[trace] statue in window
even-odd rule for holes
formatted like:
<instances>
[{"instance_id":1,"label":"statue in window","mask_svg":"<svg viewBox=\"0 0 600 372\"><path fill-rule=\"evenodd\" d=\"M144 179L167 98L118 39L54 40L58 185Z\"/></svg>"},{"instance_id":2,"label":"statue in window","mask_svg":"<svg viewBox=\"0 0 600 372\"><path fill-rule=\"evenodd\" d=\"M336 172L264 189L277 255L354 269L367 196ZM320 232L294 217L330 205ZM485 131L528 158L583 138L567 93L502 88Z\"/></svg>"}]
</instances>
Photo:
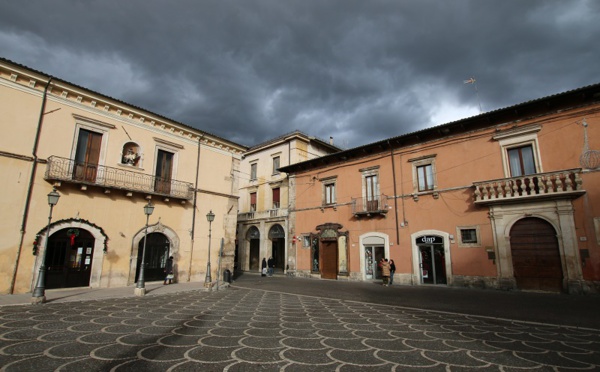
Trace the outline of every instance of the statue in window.
<instances>
[{"instance_id":1,"label":"statue in window","mask_svg":"<svg viewBox=\"0 0 600 372\"><path fill-rule=\"evenodd\" d=\"M133 149L128 149L127 152L127 154L123 155L123 161L122 159L123 164L134 165L136 164L138 159L139 159L139 155L132 150Z\"/></svg>"}]
</instances>

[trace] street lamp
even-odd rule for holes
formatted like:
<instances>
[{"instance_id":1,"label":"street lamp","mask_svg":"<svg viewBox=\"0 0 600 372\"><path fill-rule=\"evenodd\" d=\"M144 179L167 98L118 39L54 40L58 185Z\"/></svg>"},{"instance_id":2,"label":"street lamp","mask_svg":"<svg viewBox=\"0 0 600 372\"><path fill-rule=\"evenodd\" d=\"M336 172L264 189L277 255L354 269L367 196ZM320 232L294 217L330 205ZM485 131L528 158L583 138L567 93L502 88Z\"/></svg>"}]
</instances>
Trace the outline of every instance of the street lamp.
<instances>
[{"instance_id":1,"label":"street lamp","mask_svg":"<svg viewBox=\"0 0 600 372\"><path fill-rule=\"evenodd\" d=\"M37 283L32 295L32 303L36 304L39 303L43 303L46 301L45 294L45 285L46 267L45 263L48 246L49 234L50 226L52 218L53 207L57 204L61 194L59 194L54 187L53 189L48 195L48 202L50 209L48 220L48 227L47 225L45 244L38 276Z\"/></svg>"},{"instance_id":2,"label":"street lamp","mask_svg":"<svg viewBox=\"0 0 600 372\"><path fill-rule=\"evenodd\" d=\"M145 265L145 253L146 249L148 228L149 218L152 214L155 207L151 204L150 199L147 205L144 206L144 212L147 218L145 228L144 242L142 252L142 256L136 288L135 288L134 292L136 296L145 296L145 281L144 277Z\"/></svg>"},{"instance_id":3,"label":"street lamp","mask_svg":"<svg viewBox=\"0 0 600 372\"><path fill-rule=\"evenodd\" d=\"M206 216L209 223L209 232L208 253L208 257L206 274L205 281L205 286L208 287L212 281L211 274L210 250L211 246L211 227L215 217L215 214L214 214L211 209L210 211Z\"/></svg>"}]
</instances>

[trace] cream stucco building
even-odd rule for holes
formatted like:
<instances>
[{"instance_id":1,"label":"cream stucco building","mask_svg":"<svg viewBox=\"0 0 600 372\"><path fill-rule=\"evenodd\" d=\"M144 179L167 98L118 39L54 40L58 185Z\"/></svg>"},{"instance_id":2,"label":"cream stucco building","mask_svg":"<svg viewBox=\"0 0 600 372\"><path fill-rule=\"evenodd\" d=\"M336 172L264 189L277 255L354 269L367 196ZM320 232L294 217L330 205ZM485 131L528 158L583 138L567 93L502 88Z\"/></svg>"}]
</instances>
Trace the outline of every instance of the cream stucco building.
<instances>
[{"instance_id":1,"label":"cream stucco building","mask_svg":"<svg viewBox=\"0 0 600 372\"><path fill-rule=\"evenodd\" d=\"M129 104L4 59L0 59L0 122L4 131L0 141L0 168L2 176L0 223L0 293L24 293L33 290L46 245L47 289L78 286L109 287L132 285L137 278L146 225L145 205L150 201L156 207L149 219L146 253L146 281L163 279L163 269L168 256L174 256L176 280L203 282L206 274L210 228L212 249L210 257L213 281L225 269L233 270L238 194L237 173L246 147ZM47 197L54 187L60 195L59 203L52 209L52 219L48 230L49 207ZM206 215L211 209L216 217L209 227Z\"/></svg>"},{"instance_id":2,"label":"cream stucco building","mask_svg":"<svg viewBox=\"0 0 600 372\"><path fill-rule=\"evenodd\" d=\"M295 272L296 260L294 237L289 232L288 207L290 198L287 174L279 171L280 167L316 158L340 151L333 143L333 139L327 142L308 136L298 130L250 148L242 157L239 175L240 195L238 223L237 266L244 271L260 271L262 259L273 258L276 272Z\"/></svg>"}]
</instances>

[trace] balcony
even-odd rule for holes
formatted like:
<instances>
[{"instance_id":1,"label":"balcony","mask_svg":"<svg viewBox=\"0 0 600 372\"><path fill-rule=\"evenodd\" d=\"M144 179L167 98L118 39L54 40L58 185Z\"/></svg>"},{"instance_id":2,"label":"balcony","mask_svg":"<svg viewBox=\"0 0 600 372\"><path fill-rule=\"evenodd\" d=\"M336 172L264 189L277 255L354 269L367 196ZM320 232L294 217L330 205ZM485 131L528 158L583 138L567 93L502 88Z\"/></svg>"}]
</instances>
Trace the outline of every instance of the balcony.
<instances>
[{"instance_id":1,"label":"balcony","mask_svg":"<svg viewBox=\"0 0 600 372\"><path fill-rule=\"evenodd\" d=\"M545 199L568 198L575 198L585 193L582 188L581 169L570 169L561 171L535 174L524 176L472 183L475 188L474 196L476 204L498 204L503 203L528 201Z\"/></svg>"},{"instance_id":2,"label":"balcony","mask_svg":"<svg viewBox=\"0 0 600 372\"><path fill-rule=\"evenodd\" d=\"M109 167L101 165L76 163L73 159L62 158L55 156L48 157L47 169L44 178L48 181L59 181L83 185L82 188L89 186L95 186L104 188L108 190L112 189L123 190L129 192L136 192L168 198L187 200L192 200L194 192L193 185L187 182L166 179L125 169Z\"/></svg>"},{"instance_id":3,"label":"balcony","mask_svg":"<svg viewBox=\"0 0 600 372\"><path fill-rule=\"evenodd\" d=\"M369 217L379 215L385 216L388 212L388 197L382 194L382 195L374 197L369 200L365 197L359 198L352 198L352 212L355 217Z\"/></svg>"},{"instance_id":4,"label":"balcony","mask_svg":"<svg viewBox=\"0 0 600 372\"><path fill-rule=\"evenodd\" d=\"M239 213L238 216L238 220L239 222L255 220L272 218L287 217L288 215L288 209L284 208L285 209L272 209L268 210L251 212Z\"/></svg>"}]
</instances>

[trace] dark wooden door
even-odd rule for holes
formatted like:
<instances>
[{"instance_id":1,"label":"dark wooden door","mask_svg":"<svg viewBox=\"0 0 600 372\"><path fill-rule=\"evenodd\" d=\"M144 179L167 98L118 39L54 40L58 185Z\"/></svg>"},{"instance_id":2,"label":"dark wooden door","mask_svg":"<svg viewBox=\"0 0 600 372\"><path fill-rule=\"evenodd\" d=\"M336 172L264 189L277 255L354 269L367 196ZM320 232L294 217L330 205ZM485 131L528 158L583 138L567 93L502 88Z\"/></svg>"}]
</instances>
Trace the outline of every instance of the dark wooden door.
<instances>
[{"instance_id":1,"label":"dark wooden door","mask_svg":"<svg viewBox=\"0 0 600 372\"><path fill-rule=\"evenodd\" d=\"M321 278L326 279L337 279L338 261L338 257L337 242L322 242L321 245Z\"/></svg>"},{"instance_id":2,"label":"dark wooden door","mask_svg":"<svg viewBox=\"0 0 600 372\"><path fill-rule=\"evenodd\" d=\"M95 183L97 173L101 147L102 135L94 132L83 129L80 129L79 134L76 151L73 172L73 177L75 180Z\"/></svg>"},{"instance_id":3,"label":"dark wooden door","mask_svg":"<svg viewBox=\"0 0 600 372\"><path fill-rule=\"evenodd\" d=\"M534 218L523 218L512 227L510 240L514 275L518 288L531 290L562 291L563 274L560 255L556 233L552 225L542 219Z\"/></svg>"},{"instance_id":4,"label":"dark wooden door","mask_svg":"<svg viewBox=\"0 0 600 372\"><path fill-rule=\"evenodd\" d=\"M158 150L157 158L156 171L155 191L161 193L166 194L170 194L171 183L173 163L173 153L161 150Z\"/></svg>"}]
</instances>

